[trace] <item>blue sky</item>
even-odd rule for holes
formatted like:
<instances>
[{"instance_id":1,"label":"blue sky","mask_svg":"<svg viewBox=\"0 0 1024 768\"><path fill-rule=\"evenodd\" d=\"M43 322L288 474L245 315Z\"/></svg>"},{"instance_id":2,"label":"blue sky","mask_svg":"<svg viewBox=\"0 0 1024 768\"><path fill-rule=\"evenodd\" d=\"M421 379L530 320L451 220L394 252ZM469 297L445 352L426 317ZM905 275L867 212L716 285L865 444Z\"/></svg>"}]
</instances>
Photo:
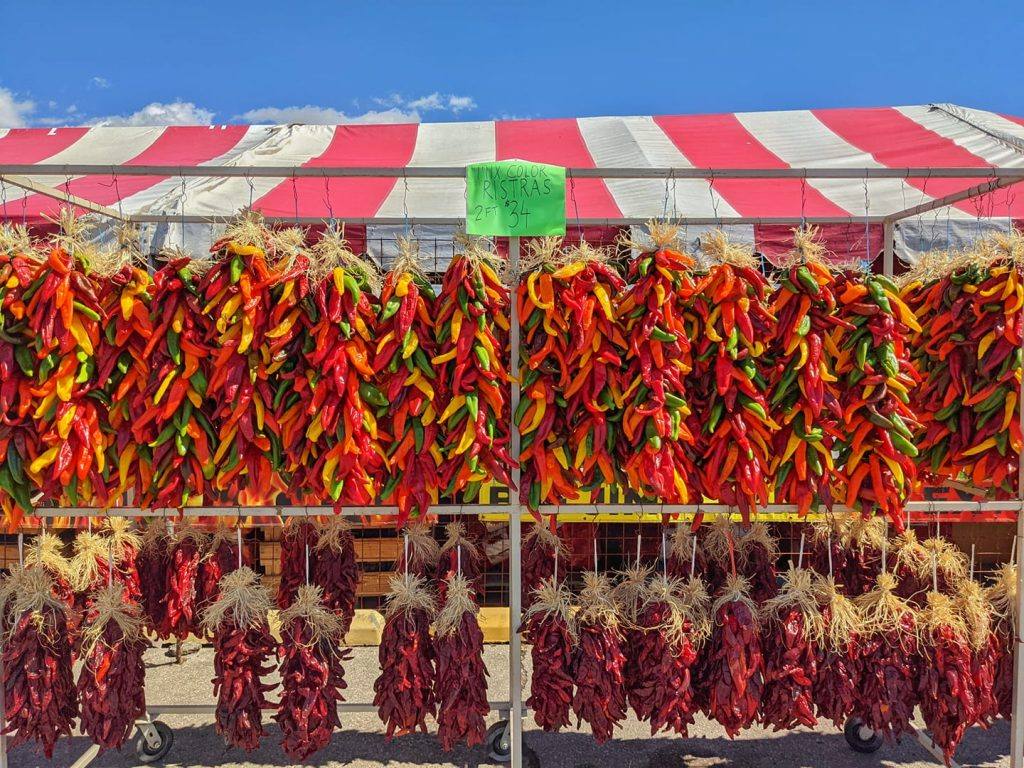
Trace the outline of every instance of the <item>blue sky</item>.
<instances>
[{"instance_id":1,"label":"blue sky","mask_svg":"<svg viewBox=\"0 0 1024 768\"><path fill-rule=\"evenodd\" d=\"M444 120L704 112L913 104L940 100L1024 116L1020 47L1024 34L1024 14L1018 1L957 3L897 1L748 3L719 0L700 2L485 2L424 1L420 2L191 2L81 2L9 3L4 12L4 43L0 50L0 126L108 123L305 122Z\"/></svg>"}]
</instances>

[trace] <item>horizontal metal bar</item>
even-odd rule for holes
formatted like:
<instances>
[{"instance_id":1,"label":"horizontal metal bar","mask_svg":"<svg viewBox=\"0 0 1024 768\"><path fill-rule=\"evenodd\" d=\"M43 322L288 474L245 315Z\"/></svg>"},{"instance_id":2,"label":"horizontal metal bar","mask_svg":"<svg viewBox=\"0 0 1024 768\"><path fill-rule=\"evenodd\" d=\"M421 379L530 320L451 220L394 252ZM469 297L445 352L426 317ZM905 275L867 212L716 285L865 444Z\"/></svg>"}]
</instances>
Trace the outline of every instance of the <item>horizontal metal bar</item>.
<instances>
[{"instance_id":1,"label":"horizontal metal bar","mask_svg":"<svg viewBox=\"0 0 1024 768\"><path fill-rule=\"evenodd\" d=\"M965 190L922 203L886 216L885 223L897 221L952 205L965 200L981 196L1018 183L1024 179L1012 178L999 178L977 185Z\"/></svg>"},{"instance_id":2,"label":"horizontal metal bar","mask_svg":"<svg viewBox=\"0 0 1024 768\"><path fill-rule=\"evenodd\" d=\"M670 219L674 224L699 226L717 226L725 224L750 225L798 225L845 224L862 226L866 223L882 223L885 217L880 214L866 217L776 217L680 217ZM350 225L409 226L465 226L465 218L442 217L398 218L347 217L339 215L333 219ZM189 214L184 216L168 213L164 214L142 214L125 217L135 224L213 224L229 223L237 220L237 215L225 215L207 216ZM658 210L645 217L595 218L567 218L566 225L593 226L641 226L653 219L663 219L663 211ZM264 218L270 224L293 224L309 226L322 225L330 220L326 217L304 217L268 216Z\"/></svg>"},{"instance_id":3,"label":"horizontal metal bar","mask_svg":"<svg viewBox=\"0 0 1024 768\"><path fill-rule=\"evenodd\" d=\"M151 718L160 715L214 715L217 707L213 704L151 704L147 702L146 709ZM371 703L340 703L337 708L339 713L377 713L377 707ZM500 712L508 712L510 705L508 700L489 701L490 710Z\"/></svg>"},{"instance_id":4,"label":"horizontal metal bar","mask_svg":"<svg viewBox=\"0 0 1024 768\"><path fill-rule=\"evenodd\" d=\"M326 516L336 514L334 506L304 506L285 505L281 506L217 506L149 509L129 506L108 508L84 507L39 507L32 513L36 517L102 517L107 516L130 517L161 517L176 518L180 516L192 517L229 516L280 517ZM430 508L431 514L456 515L507 514L513 507L507 504L468 504L464 505L435 505ZM337 513L346 516L395 516L399 509L394 506L344 506L337 508Z\"/></svg>"},{"instance_id":5,"label":"horizontal metal bar","mask_svg":"<svg viewBox=\"0 0 1024 768\"><path fill-rule=\"evenodd\" d=\"M636 503L628 504L584 504L542 505L539 509L540 514L647 514L738 514L738 507L723 504L711 503L706 504L668 505ZM904 505L905 510L912 513L977 512L997 512L1020 511L1024 508L1024 502L1016 500L982 501L937 501L911 501ZM757 506L757 512L767 514L789 514L798 512L798 506L790 504L768 504ZM834 505L833 512L849 513L854 510L843 505Z\"/></svg>"},{"instance_id":6,"label":"horizontal metal bar","mask_svg":"<svg viewBox=\"0 0 1024 768\"><path fill-rule=\"evenodd\" d=\"M107 509L88 507L37 508L34 514L41 517L101 517L105 516L138 517L179 517L240 516L271 517L322 516L335 514L335 508L330 506L225 506L221 507L199 507L146 509L135 507L114 507ZM647 514L736 514L736 506L714 503L677 505L649 503L623 503L619 504L584 504L542 505L539 509L540 514L621 514L626 515ZM1008 512L1024 510L1024 500L936 500L932 501L910 501L905 506L905 510L914 513L984 512ZM429 510L434 515L478 515L509 514L518 508L524 517L530 512L513 504L469 504L465 505L434 505ZM394 516L398 507L384 506L343 506L338 508L338 513L347 516ZM790 504L767 504L758 507L757 512L768 514L782 514L797 513L798 506ZM832 511L848 513L854 511L843 505L835 505Z\"/></svg>"},{"instance_id":7,"label":"horizontal metal bar","mask_svg":"<svg viewBox=\"0 0 1024 768\"><path fill-rule=\"evenodd\" d=\"M281 166L277 165L217 166L66 164L0 164L0 174L70 177L81 176L145 176L223 178L326 178L349 177L393 178L464 178L466 166L352 167ZM567 168L567 174L573 178L631 179L779 179L787 178L808 179L955 178L977 179L992 178L1024 178L1024 167L988 167L916 167L894 168L877 167L859 168L831 167L783 168L631 167Z\"/></svg>"}]
</instances>

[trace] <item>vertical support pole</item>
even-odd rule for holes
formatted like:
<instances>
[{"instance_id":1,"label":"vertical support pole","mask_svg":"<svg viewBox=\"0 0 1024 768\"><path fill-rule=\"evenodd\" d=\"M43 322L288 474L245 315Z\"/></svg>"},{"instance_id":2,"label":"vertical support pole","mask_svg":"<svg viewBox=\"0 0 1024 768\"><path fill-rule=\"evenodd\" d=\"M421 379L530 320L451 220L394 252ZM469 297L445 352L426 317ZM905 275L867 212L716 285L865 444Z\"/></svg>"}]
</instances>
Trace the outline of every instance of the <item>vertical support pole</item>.
<instances>
[{"instance_id":1,"label":"vertical support pole","mask_svg":"<svg viewBox=\"0 0 1024 768\"><path fill-rule=\"evenodd\" d=\"M1011 721L1011 739L1010 762L1011 768L1024 768L1024 715L1021 714L1024 709L1024 647L1024 570L1020 566L1024 544L1024 451L1018 457L1018 498L1022 501L1017 513L1016 544L1017 578L1016 615L1013 647L1014 651L1014 670L1012 698L1012 709L1014 716ZM1020 425L1024 428L1024 407L1018 404ZM1024 394L1024 384L1022 384L1022 394Z\"/></svg>"},{"instance_id":2,"label":"vertical support pole","mask_svg":"<svg viewBox=\"0 0 1024 768\"><path fill-rule=\"evenodd\" d=\"M510 632L509 645L510 727L511 768L523 768L521 638L518 630L521 622L521 509L518 490L510 490L509 547L509 624ZM520 237L510 237L509 242L510 273L512 277L510 311L510 336L511 414L516 412L520 398L519 363L520 329L517 303L517 291L520 251ZM512 473L513 482L517 489L521 482L521 473L518 463L520 448L520 433L513 417L509 425L510 433L511 455L515 463Z\"/></svg>"},{"instance_id":3,"label":"vertical support pole","mask_svg":"<svg viewBox=\"0 0 1024 768\"><path fill-rule=\"evenodd\" d=\"M4 697L4 686L2 685L3 675L3 663L0 659L0 768L7 768L8 764L7 755L8 746L7 737L2 731L6 726L6 711ZM4 640L0 638L0 652L2 652ZM0 630L6 630L6 627L0 627Z\"/></svg>"},{"instance_id":4,"label":"vertical support pole","mask_svg":"<svg viewBox=\"0 0 1024 768\"><path fill-rule=\"evenodd\" d=\"M894 222L886 219L883 223L883 274L888 277L894 276Z\"/></svg>"}]
</instances>

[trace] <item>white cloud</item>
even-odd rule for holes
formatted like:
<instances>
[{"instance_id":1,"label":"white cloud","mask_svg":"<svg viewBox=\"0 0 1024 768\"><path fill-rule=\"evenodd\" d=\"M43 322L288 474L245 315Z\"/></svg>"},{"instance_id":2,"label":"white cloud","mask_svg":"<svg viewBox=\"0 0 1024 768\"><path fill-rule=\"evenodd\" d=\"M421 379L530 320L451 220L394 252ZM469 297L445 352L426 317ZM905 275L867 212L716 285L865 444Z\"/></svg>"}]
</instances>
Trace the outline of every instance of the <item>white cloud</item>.
<instances>
[{"instance_id":1,"label":"white cloud","mask_svg":"<svg viewBox=\"0 0 1024 768\"><path fill-rule=\"evenodd\" d=\"M156 126L179 125L206 125L212 123L215 113L190 102L179 101L167 103L153 102L130 114L106 116L90 119L87 124L101 126Z\"/></svg>"},{"instance_id":2,"label":"white cloud","mask_svg":"<svg viewBox=\"0 0 1024 768\"><path fill-rule=\"evenodd\" d=\"M475 109L477 105L474 99L468 96L449 95L448 100L448 108L454 113L458 113L466 110Z\"/></svg>"},{"instance_id":3,"label":"white cloud","mask_svg":"<svg viewBox=\"0 0 1024 768\"><path fill-rule=\"evenodd\" d=\"M100 76L93 76L91 79L91 83L93 87L100 89L106 89L110 88L111 84L107 78Z\"/></svg>"},{"instance_id":4,"label":"white cloud","mask_svg":"<svg viewBox=\"0 0 1024 768\"><path fill-rule=\"evenodd\" d=\"M74 114L78 113L78 109L77 105L73 104L70 104L66 109L67 114Z\"/></svg>"},{"instance_id":5,"label":"white cloud","mask_svg":"<svg viewBox=\"0 0 1024 768\"><path fill-rule=\"evenodd\" d=\"M14 128L26 126L36 109L36 104L32 101L27 99L19 101L13 92L0 86L0 128Z\"/></svg>"},{"instance_id":6,"label":"white cloud","mask_svg":"<svg viewBox=\"0 0 1024 768\"><path fill-rule=\"evenodd\" d=\"M381 106L390 107L394 107L401 106L405 101L401 95L397 93L393 93L384 97L376 97L372 99L373 102Z\"/></svg>"},{"instance_id":7,"label":"white cloud","mask_svg":"<svg viewBox=\"0 0 1024 768\"><path fill-rule=\"evenodd\" d=\"M333 108L308 105L285 107L264 107L250 110L236 117L248 123L285 124L297 123L329 125L351 123L412 123L421 121L421 115L415 110L408 111L397 108L382 110L373 110L360 114L349 114Z\"/></svg>"},{"instance_id":8,"label":"white cloud","mask_svg":"<svg viewBox=\"0 0 1024 768\"><path fill-rule=\"evenodd\" d=\"M443 108L443 98L439 92L436 92L407 102L407 106L412 109L433 110L439 110Z\"/></svg>"}]
</instances>

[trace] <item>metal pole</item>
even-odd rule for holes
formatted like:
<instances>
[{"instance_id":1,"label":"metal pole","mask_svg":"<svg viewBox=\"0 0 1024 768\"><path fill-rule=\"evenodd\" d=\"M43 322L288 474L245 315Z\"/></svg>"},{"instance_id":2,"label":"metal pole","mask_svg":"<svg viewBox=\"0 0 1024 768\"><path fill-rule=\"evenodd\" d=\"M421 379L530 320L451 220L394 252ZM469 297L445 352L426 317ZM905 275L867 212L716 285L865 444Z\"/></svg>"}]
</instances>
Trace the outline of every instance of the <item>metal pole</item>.
<instances>
[{"instance_id":1,"label":"metal pole","mask_svg":"<svg viewBox=\"0 0 1024 768\"><path fill-rule=\"evenodd\" d=\"M7 768L8 764L7 755L8 748L7 741L7 737L3 732L6 727L5 702L4 687L2 683L4 678L2 658L0 658L0 768ZM4 641L0 638L0 657L2 657L2 653ZM1 629L6 630L6 626Z\"/></svg>"},{"instance_id":2,"label":"metal pole","mask_svg":"<svg viewBox=\"0 0 1024 768\"><path fill-rule=\"evenodd\" d=\"M516 490L510 489L509 548L509 625L510 629L509 652L510 656L509 671L511 768L523 768L522 719L521 638L519 632L521 617L521 506L519 502L519 491L521 476L518 461L520 450L520 433L513 417L509 422L511 454L515 463L512 472L512 480ZM511 414L516 412L520 396L519 365L520 330L517 306L517 294L520 250L520 237L510 237L509 242L509 263L512 277L510 311L510 338Z\"/></svg>"},{"instance_id":3,"label":"metal pole","mask_svg":"<svg viewBox=\"0 0 1024 768\"><path fill-rule=\"evenodd\" d=\"M886 219L883 223L883 274L888 277L894 276L894 222Z\"/></svg>"},{"instance_id":4,"label":"metal pole","mask_svg":"<svg viewBox=\"0 0 1024 768\"><path fill-rule=\"evenodd\" d=\"M1023 502L1018 512L1016 535L1017 583L1016 616L1013 646L1014 650L1014 678L1012 698L1012 709L1010 762L1011 768L1024 768L1024 716L1021 711L1024 706L1024 642L1024 570L1020 566L1024 543L1024 450L1018 457L1018 498ZM1024 428L1024 409L1018 401L1019 415L1019 422ZM1022 394L1024 394L1024 383L1022 383Z\"/></svg>"}]
</instances>

